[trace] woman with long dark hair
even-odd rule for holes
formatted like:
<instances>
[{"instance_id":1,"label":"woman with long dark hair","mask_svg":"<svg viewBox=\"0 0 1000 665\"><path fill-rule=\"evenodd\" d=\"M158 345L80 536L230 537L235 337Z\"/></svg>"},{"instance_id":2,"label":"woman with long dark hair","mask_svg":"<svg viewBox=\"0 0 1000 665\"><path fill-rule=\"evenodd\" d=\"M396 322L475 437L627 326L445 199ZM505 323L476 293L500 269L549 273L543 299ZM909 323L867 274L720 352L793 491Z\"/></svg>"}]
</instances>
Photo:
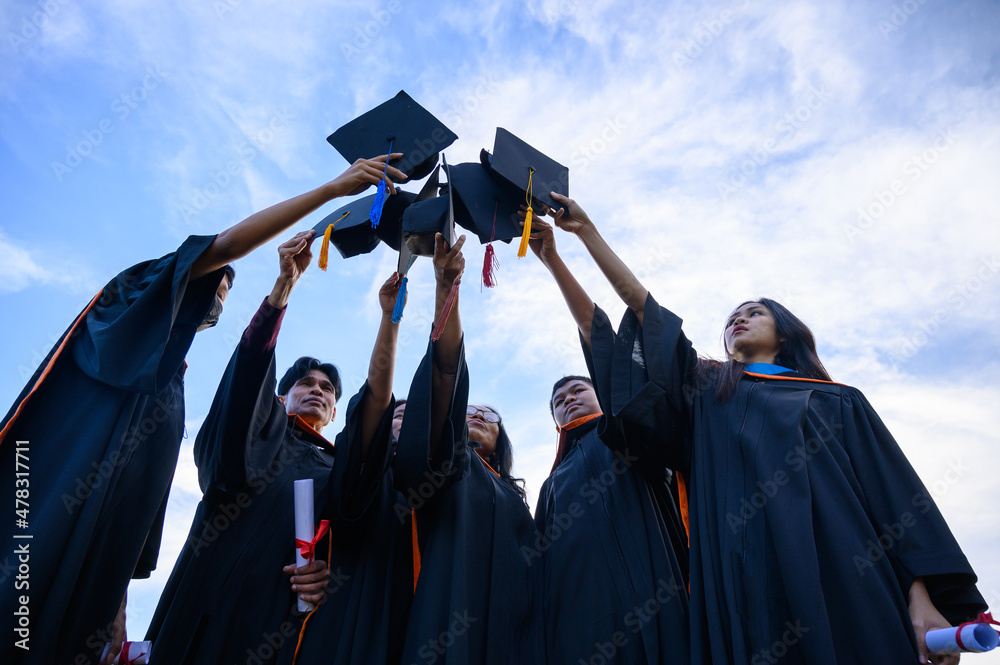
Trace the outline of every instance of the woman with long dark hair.
<instances>
[{"instance_id":1,"label":"woman with long dark hair","mask_svg":"<svg viewBox=\"0 0 1000 665\"><path fill-rule=\"evenodd\" d=\"M578 236L628 307L615 339L615 353L604 370L617 380L607 406L626 428L660 440L666 460L686 481L690 544L692 657L694 663L857 663L958 662L957 656L929 656L924 643L925 631L969 619L985 607L974 573L926 489L869 403L857 389L832 382L819 359L811 331L785 308L769 298L744 302L727 317L723 333L727 361L700 359L681 330L681 319L660 306L608 246L576 202L552 193L563 208L552 214L556 225Z\"/></svg>"}]
</instances>

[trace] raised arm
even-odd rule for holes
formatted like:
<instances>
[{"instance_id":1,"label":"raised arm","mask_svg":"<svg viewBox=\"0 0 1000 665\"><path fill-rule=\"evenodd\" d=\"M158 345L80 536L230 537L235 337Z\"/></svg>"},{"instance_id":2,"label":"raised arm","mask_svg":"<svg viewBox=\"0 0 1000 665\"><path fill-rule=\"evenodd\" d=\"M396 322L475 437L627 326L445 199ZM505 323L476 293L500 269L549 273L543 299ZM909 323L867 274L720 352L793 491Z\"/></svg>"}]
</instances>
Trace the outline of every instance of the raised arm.
<instances>
[{"instance_id":1,"label":"raised arm","mask_svg":"<svg viewBox=\"0 0 1000 665\"><path fill-rule=\"evenodd\" d=\"M192 265L190 277L192 281L246 255L261 245L272 239L327 202L339 197L357 194L384 179L390 192L395 194L395 188L391 180L382 176L387 158L395 159L403 156L402 153L394 153L390 156L384 155L371 159L359 159L337 178L315 189L257 212L235 225L221 232ZM405 175L397 169L388 166L388 171L394 178L406 179Z\"/></svg>"},{"instance_id":2,"label":"raised arm","mask_svg":"<svg viewBox=\"0 0 1000 665\"><path fill-rule=\"evenodd\" d=\"M368 452L390 405L392 397L392 384L395 362L398 333L398 324L392 323L392 313L401 281L400 275L394 272L379 290L379 302L382 314L380 323L368 370L367 388L368 392L362 406L361 432L362 440L362 457L367 458Z\"/></svg>"},{"instance_id":3,"label":"raised arm","mask_svg":"<svg viewBox=\"0 0 1000 665\"><path fill-rule=\"evenodd\" d=\"M454 300L446 325L434 347L432 380L431 429L430 427L431 456L433 457L450 408L460 361L463 334L459 312L458 286L466 264L461 250L466 238L463 234L452 248L447 248L442 235L438 233L435 238L435 251L433 259L436 282L435 322L439 321L446 308L447 301L455 285Z\"/></svg>"},{"instance_id":4,"label":"raised arm","mask_svg":"<svg viewBox=\"0 0 1000 665\"><path fill-rule=\"evenodd\" d=\"M272 419L283 416L284 411L276 405L275 389L274 352L277 338L289 294L311 259L310 243L314 231L308 230L297 234L279 247L279 273L272 292L263 302L243 334L217 391L215 399L195 442L195 458L203 491L213 484L233 491L247 483L247 466L257 466L263 458L266 465L273 451L251 448L258 435Z\"/></svg>"},{"instance_id":5,"label":"raised arm","mask_svg":"<svg viewBox=\"0 0 1000 665\"><path fill-rule=\"evenodd\" d=\"M556 249L553 226L538 217L533 221L529 243L531 249L553 276L580 331L582 337L589 350L591 346L591 329L595 308L595 304L562 260Z\"/></svg>"},{"instance_id":6,"label":"raised arm","mask_svg":"<svg viewBox=\"0 0 1000 665\"><path fill-rule=\"evenodd\" d=\"M556 226L578 236L621 299L636 315L641 326L648 291L639 281L627 266L614 252L600 234L594 224L580 206L573 200L552 192L552 197L563 206L558 211L549 211Z\"/></svg>"}]
</instances>

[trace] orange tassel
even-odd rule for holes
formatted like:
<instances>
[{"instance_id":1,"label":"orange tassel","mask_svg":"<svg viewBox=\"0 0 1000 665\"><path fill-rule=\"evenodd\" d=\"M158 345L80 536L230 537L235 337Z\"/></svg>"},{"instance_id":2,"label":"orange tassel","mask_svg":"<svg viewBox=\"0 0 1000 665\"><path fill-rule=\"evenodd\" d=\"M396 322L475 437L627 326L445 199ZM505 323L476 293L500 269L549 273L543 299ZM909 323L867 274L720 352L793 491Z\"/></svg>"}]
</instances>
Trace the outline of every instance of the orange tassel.
<instances>
[{"instance_id":1,"label":"orange tassel","mask_svg":"<svg viewBox=\"0 0 1000 665\"><path fill-rule=\"evenodd\" d=\"M351 213L348 211L333 223L328 225L324 233L319 255L318 266L321 270L326 271L328 264L329 248L332 231L333 231L336 224Z\"/></svg>"}]
</instances>

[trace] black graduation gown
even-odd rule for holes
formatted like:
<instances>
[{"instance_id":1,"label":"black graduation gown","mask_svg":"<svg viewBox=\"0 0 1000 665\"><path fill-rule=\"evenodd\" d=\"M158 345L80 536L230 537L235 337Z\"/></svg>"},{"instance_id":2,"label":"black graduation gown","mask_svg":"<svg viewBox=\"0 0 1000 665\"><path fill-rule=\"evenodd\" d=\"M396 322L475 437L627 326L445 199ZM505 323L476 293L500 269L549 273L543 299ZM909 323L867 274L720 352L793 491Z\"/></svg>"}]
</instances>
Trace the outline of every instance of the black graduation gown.
<instances>
[{"instance_id":1,"label":"black graduation gown","mask_svg":"<svg viewBox=\"0 0 1000 665\"><path fill-rule=\"evenodd\" d=\"M516 491L503 481L469 448L466 415L469 381L463 348L450 408L435 455L430 457L431 389L433 341L411 383L394 465L396 483L415 507L420 559L420 569L409 618L402 662L457 665L510 665L543 663L538 576L540 566L531 566L520 549L534 543L534 526L529 511Z\"/></svg>"},{"instance_id":2,"label":"black graduation gown","mask_svg":"<svg viewBox=\"0 0 1000 665\"><path fill-rule=\"evenodd\" d=\"M410 510L401 494L394 489L391 462L395 447L391 439L392 416L396 403L392 400L366 457L362 456L359 433L338 436L330 491L332 548L330 592L327 599L310 618L299 651L298 664L320 663L327 665L379 665L399 662L413 586L410 534ZM294 657L294 645L287 645L278 662L289 665Z\"/></svg>"},{"instance_id":3,"label":"black graduation gown","mask_svg":"<svg viewBox=\"0 0 1000 665\"><path fill-rule=\"evenodd\" d=\"M915 639L907 609L907 592L914 577L924 578L934 604L952 623L971 617L986 606L975 585L975 574L917 475L864 396L856 388L794 376L744 375L734 395L724 403L717 400L715 382L698 378L696 353L681 331L681 320L648 297L642 325L627 311L616 340L615 372L629 373L635 348L644 356L649 381L638 389L621 389L613 395L614 416L638 431L662 432L662 451L688 479L691 538L691 612L693 663L898 663L917 662Z\"/></svg>"},{"instance_id":4,"label":"black graduation gown","mask_svg":"<svg viewBox=\"0 0 1000 665\"><path fill-rule=\"evenodd\" d=\"M566 432L567 439L559 465L543 483L535 515L538 535L529 555L542 561L547 660L551 663L603 663L629 665L688 662L688 599L684 572L687 564L686 539L670 494L663 460L635 441L626 440L607 414ZM583 348L599 399L609 393L613 331L605 313L596 307L591 340L592 355Z\"/></svg>"},{"instance_id":5,"label":"black graduation gown","mask_svg":"<svg viewBox=\"0 0 1000 665\"><path fill-rule=\"evenodd\" d=\"M221 270L189 283L191 263L211 244L213 237L191 236L174 253L128 268L109 283L55 345L3 420L0 429L8 428L0 447L0 476L14 483L17 461L29 467L28 529L16 527L14 510L4 511L0 521L3 542L0 563L18 565L15 549L28 545L29 579L18 581L15 575L0 575L0 635L0 661L7 663L96 663L131 577L148 577L155 566L166 503L184 429L183 361L197 328L210 309L223 274ZM22 593L30 595L30 652L15 647L15 604ZM14 534L32 534L31 540L14 539ZM15 446L17 440L28 440L27 446ZM17 449L28 456L18 460Z\"/></svg>"},{"instance_id":6,"label":"black graduation gown","mask_svg":"<svg viewBox=\"0 0 1000 665\"><path fill-rule=\"evenodd\" d=\"M295 561L293 482L299 479L313 478L317 522L323 517L333 459L333 447L298 418L289 418L274 392L276 384L274 349L246 352L241 344L235 352L218 389L212 407L196 439L194 453L204 496L198 507L189 535L160 599L145 639L154 641L150 661L179 665L193 663L220 665L243 662L252 665L274 662L279 651L297 638L302 618L293 615L296 599L283 567ZM271 326L281 311L263 308L249 325ZM346 411L349 423L355 416L356 395ZM326 547L317 545L317 558L326 559Z\"/></svg>"}]
</instances>

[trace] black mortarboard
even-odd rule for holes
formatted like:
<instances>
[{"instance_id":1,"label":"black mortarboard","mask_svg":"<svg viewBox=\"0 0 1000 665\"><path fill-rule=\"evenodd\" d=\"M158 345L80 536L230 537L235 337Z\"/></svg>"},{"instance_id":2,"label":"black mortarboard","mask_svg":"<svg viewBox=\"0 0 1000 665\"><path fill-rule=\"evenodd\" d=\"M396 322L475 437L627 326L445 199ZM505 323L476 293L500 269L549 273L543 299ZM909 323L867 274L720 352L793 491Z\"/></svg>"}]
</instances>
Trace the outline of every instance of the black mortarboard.
<instances>
[{"instance_id":1,"label":"black mortarboard","mask_svg":"<svg viewBox=\"0 0 1000 665\"><path fill-rule=\"evenodd\" d=\"M404 210L417 197L412 193L397 189L397 193L386 198L381 224L377 227L372 226L370 216L371 207L376 195L371 195L360 198L345 205L326 217L314 227L317 236L324 240L320 252L320 267L326 270L326 261L327 241L331 242L345 259L373 251L381 240L398 252L400 248L401 221ZM331 233L327 236L327 230L333 225Z\"/></svg>"},{"instance_id":2,"label":"black mortarboard","mask_svg":"<svg viewBox=\"0 0 1000 665\"><path fill-rule=\"evenodd\" d=\"M569 175L568 168L553 160L504 129L498 127L496 133L493 155L484 150L481 154L482 163L511 183L523 194L530 191L532 201L543 203L556 210L561 206L550 196L550 190L567 197Z\"/></svg>"},{"instance_id":3,"label":"black mortarboard","mask_svg":"<svg viewBox=\"0 0 1000 665\"><path fill-rule=\"evenodd\" d=\"M403 157L388 164L404 172L412 180L419 180L428 175L437 163L438 153L453 143L458 137L434 116L418 104L404 91L400 91L396 96L337 129L327 140L350 163L362 158L370 158L394 152L403 153Z\"/></svg>"},{"instance_id":4,"label":"black mortarboard","mask_svg":"<svg viewBox=\"0 0 1000 665\"><path fill-rule=\"evenodd\" d=\"M444 166L446 175L449 179L449 186L442 188L440 184L440 175L441 167L437 168L428 179L414 203L407 208L403 215L402 228L404 242L413 254L420 256L433 256L436 233L441 232L450 246L455 240L454 226L455 216L450 181L450 169L445 161Z\"/></svg>"},{"instance_id":5,"label":"black mortarboard","mask_svg":"<svg viewBox=\"0 0 1000 665\"><path fill-rule=\"evenodd\" d=\"M455 196L455 218L457 223L476 234L483 245L497 239L507 242L522 234L517 214L526 197L515 186L492 173L480 163L471 162L450 166L451 183Z\"/></svg>"}]
</instances>

